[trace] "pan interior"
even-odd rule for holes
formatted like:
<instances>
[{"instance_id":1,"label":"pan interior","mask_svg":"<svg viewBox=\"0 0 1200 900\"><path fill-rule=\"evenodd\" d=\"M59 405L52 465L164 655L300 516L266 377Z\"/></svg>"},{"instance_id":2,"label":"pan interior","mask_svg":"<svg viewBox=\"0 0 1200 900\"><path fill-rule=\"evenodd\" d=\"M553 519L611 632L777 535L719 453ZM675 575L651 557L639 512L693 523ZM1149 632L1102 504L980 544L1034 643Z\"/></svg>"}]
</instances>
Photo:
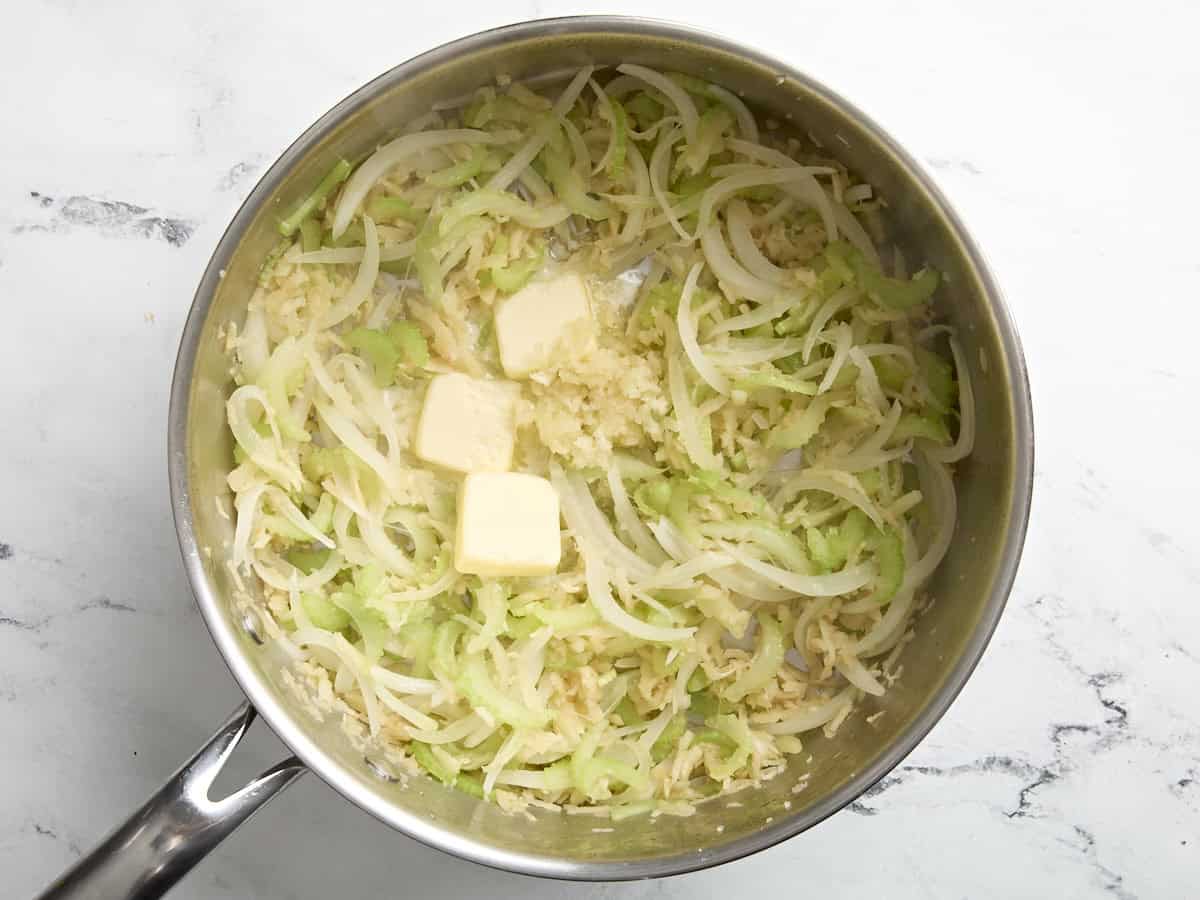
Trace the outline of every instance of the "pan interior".
<instances>
[{"instance_id":1,"label":"pan interior","mask_svg":"<svg viewBox=\"0 0 1200 900\"><path fill-rule=\"evenodd\" d=\"M482 862L537 874L606 879L666 874L734 858L795 833L851 800L902 757L945 709L979 655L1003 604L1016 563L1028 500L1029 440L1024 374L1013 334L981 262L943 201L901 152L847 104L795 73L713 38L655 23L618 19L581 19L529 24L465 39L402 65L343 102L294 144L258 185L222 240L203 282L183 342L172 413L173 480L183 548L202 611L237 678L277 732L334 787L391 824L428 843ZM232 452L223 410L232 382L219 334L230 323L241 323L261 262L275 242L278 213L304 195L338 157L360 158L433 103L464 95L501 75L522 78L565 72L585 64L615 66L625 61L693 74L738 92L757 112L808 133L878 189L887 200L889 228L908 259L925 260L947 274L940 311L960 332L977 395L979 440L973 455L958 468L959 524L948 555L928 588L934 601L904 654L902 679L879 701L868 699L833 740L807 735L812 764L796 756L789 772L752 791L704 804L693 817L638 817L618 823L613 833L596 817L537 813L527 822L423 778L395 784L379 778L333 724L313 721L281 686L279 661L250 640L228 604L232 589L226 562L234 524L217 510Z\"/></svg>"}]
</instances>

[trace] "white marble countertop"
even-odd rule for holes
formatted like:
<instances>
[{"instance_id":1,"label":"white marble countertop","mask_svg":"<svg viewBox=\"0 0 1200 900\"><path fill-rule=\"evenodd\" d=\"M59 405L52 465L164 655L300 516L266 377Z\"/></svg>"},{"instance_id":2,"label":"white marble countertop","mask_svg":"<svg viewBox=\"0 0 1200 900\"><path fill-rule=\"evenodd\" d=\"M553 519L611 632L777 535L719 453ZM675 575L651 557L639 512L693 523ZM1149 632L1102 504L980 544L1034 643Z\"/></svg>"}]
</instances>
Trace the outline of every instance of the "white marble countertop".
<instances>
[{"instance_id":1,"label":"white marble countertop","mask_svg":"<svg viewBox=\"0 0 1200 900\"><path fill-rule=\"evenodd\" d=\"M309 776L203 862L173 897L439 896L450 878L463 896L592 898L774 896L997 897L1194 897L1200 865L1200 527L1196 526L1200 300L1195 166L1200 156L1200 63L1194 46L1200 15L1190 2L930 2L918 5L850 0L785 4L621 1L609 8L706 26L796 63L867 109L934 170L993 261L1023 335L1034 386L1038 447L1036 501L1024 561L1007 613L978 672L942 723L873 796L801 837L737 864L664 882L570 887L492 872L420 847L359 812ZM227 219L273 157L334 101L401 59L469 31L524 18L586 10L554 0L404 4L344 2L124 4L42 0L9 9L0 39L0 302L7 311L0 349L0 880L4 896L28 896L127 814L208 735L240 699L191 601L176 547L167 498L164 430L170 367L194 285ZM282 748L260 732L237 757L234 778L275 761Z\"/></svg>"}]
</instances>

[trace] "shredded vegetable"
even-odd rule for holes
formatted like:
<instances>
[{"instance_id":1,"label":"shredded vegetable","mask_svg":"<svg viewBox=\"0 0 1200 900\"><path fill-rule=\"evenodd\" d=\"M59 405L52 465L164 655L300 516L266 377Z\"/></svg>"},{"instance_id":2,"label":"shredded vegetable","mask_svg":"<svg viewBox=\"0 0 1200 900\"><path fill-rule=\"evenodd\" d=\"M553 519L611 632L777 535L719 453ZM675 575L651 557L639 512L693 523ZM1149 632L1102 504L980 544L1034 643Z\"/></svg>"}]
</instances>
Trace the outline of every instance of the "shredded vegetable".
<instances>
[{"instance_id":1,"label":"shredded vegetable","mask_svg":"<svg viewBox=\"0 0 1200 900\"><path fill-rule=\"evenodd\" d=\"M943 279L929 266L910 273L893 246L880 253L858 213L883 199L819 148L786 129L763 127L739 95L690 75L625 64L614 71L582 69L547 92L507 80L420 118L355 167L341 159L278 224L285 239L266 259L243 326L229 336L234 382L225 407L235 447L227 478L236 518L228 552L238 598L265 619L310 707L342 719L347 734L405 769L507 809L582 808L618 819L655 810L677 812L781 773L814 728L832 734L860 705L890 689L895 649L912 626L923 586L949 549L957 518L952 466L973 451L977 403L960 334L933 319ZM417 431L432 378L454 372L512 388L512 471L545 478L559 502L561 559L551 574L480 577L457 569L461 473L421 461ZM572 324L527 377L505 377L500 309L545 294L568 275L586 287L591 322Z\"/></svg>"}]
</instances>

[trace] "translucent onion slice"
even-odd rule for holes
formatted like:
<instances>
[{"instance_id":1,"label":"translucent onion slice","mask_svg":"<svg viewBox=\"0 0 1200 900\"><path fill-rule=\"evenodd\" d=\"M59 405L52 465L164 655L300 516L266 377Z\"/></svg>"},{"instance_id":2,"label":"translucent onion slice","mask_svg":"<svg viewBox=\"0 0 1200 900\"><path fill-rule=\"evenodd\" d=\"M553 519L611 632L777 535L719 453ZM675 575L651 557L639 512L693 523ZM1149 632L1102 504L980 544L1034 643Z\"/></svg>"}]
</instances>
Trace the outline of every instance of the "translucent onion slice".
<instances>
[{"instance_id":1,"label":"translucent onion slice","mask_svg":"<svg viewBox=\"0 0 1200 900\"><path fill-rule=\"evenodd\" d=\"M837 238L837 229L830 200L812 174L804 167L794 165L783 168L754 167L741 173L724 178L708 188L703 194L699 214L699 228L707 228L713 220L714 210L727 199L747 189L763 186L778 186L804 204L815 209L821 217L830 240Z\"/></svg>"},{"instance_id":2,"label":"translucent onion slice","mask_svg":"<svg viewBox=\"0 0 1200 900\"><path fill-rule=\"evenodd\" d=\"M768 580L739 565L715 569L706 575L726 591L760 602L781 602L791 599L795 594L780 588ZM692 546L673 523L663 518L649 526L659 542L677 562L686 563L702 553Z\"/></svg>"},{"instance_id":3,"label":"translucent onion slice","mask_svg":"<svg viewBox=\"0 0 1200 900\"><path fill-rule=\"evenodd\" d=\"M884 520L881 510L863 490L858 480L851 474L835 470L825 470L809 469L785 481L774 501L777 508L783 509L801 492L815 490L830 494L858 508L869 517L877 527L882 527Z\"/></svg>"},{"instance_id":4,"label":"translucent onion slice","mask_svg":"<svg viewBox=\"0 0 1200 900\"><path fill-rule=\"evenodd\" d=\"M652 154L648 169L651 190L669 223L682 240L690 244L696 237L683 228L677 212L673 207L667 195L667 188L673 147L682 134L678 129L673 129L660 137Z\"/></svg>"},{"instance_id":5,"label":"translucent onion slice","mask_svg":"<svg viewBox=\"0 0 1200 900\"><path fill-rule=\"evenodd\" d=\"M405 694L414 694L423 695L436 693L440 688L439 683L434 680L414 677L395 672L377 665L372 667L370 671L372 676L376 681L392 690Z\"/></svg>"},{"instance_id":6,"label":"translucent onion slice","mask_svg":"<svg viewBox=\"0 0 1200 900\"><path fill-rule=\"evenodd\" d=\"M381 147L358 167L342 189L335 211L332 230L335 239L342 236L371 187L393 167L404 160L443 146L455 144L497 144L512 141L513 134L492 133L471 129L452 129L446 130L417 132L400 137Z\"/></svg>"},{"instance_id":7,"label":"translucent onion slice","mask_svg":"<svg viewBox=\"0 0 1200 900\"><path fill-rule=\"evenodd\" d=\"M680 589L689 587L694 583L694 579L734 565L735 560L726 554L714 551L705 551L698 553L688 561L683 563L664 567L652 577L635 585L637 590L644 591L663 589Z\"/></svg>"},{"instance_id":8,"label":"translucent onion slice","mask_svg":"<svg viewBox=\"0 0 1200 900\"><path fill-rule=\"evenodd\" d=\"M677 315L677 329L681 345L686 356L700 377L717 393L727 396L730 392L730 386L728 381L705 355L698 342L698 326L693 316L692 301L703 263L695 263L687 275L682 290Z\"/></svg>"},{"instance_id":9,"label":"translucent onion slice","mask_svg":"<svg viewBox=\"0 0 1200 900\"><path fill-rule=\"evenodd\" d=\"M723 550L744 567L785 589L804 596L813 597L839 596L850 593L866 585L874 575L872 568L864 563L829 575L806 575L787 570L758 559L746 553L734 544L721 543Z\"/></svg>"},{"instance_id":10,"label":"translucent onion slice","mask_svg":"<svg viewBox=\"0 0 1200 900\"><path fill-rule=\"evenodd\" d=\"M763 304L749 312L733 316L718 323L711 328L710 335L714 336L720 334L750 329L771 321L785 314L798 303L797 297L782 296L774 300Z\"/></svg>"},{"instance_id":11,"label":"translucent onion slice","mask_svg":"<svg viewBox=\"0 0 1200 900\"><path fill-rule=\"evenodd\" d=\"M843 650L839 650L835 667L852 685L868 694L875 696L881 696L886 691L884 687L859 660L856 656Z\"/></svg>"},{"instance_id":12,"label":"translucent onion slice","mask_svg":"<svg viewBox=\"0 0 1200 900\"><path fill-rule=\"evenodd\" d=\"M433 730L410 730L411 737L424 743L431 744L441 744L459 741L466 737L482 724L482 719L477 715L472 713ZM436 687L440 689L440 684L434 683Z\"/></svg>"},{"instance_id":13,"label":"translucent onion slice","mask_svg":"<svg viewBox=\"0 0 1200 900\"><path fill-rule=\"evenodd\" d=\"M606 473L606 478L613 501L614 513L618 526L632 542L640 555L653 562L662 562L667 558L649 530L636 511L625 489L623 480L616 464L610 465Z\"/></svg>"},{"instance_id":14,"label":"translucent onion slice","mask_svg":"<svg viewBox=\"0 0 1200 900\"><path fill-rule=\"evenodd\" d=\"M668 369L668 387L680 440L686 452L696 466L706 470L718 470L723 467L709 445L704 441L700 428L699 413L691 399L679 351L675 346L676 340L669 340L666 348Z\"/></svg>"},{"instance_id":15,"label":"translucent onion slice","mask_svg":"<svg viewBox=\"0 0 1200 900\"><path fill-rule=\"evenodd\" d=\"M955 363L958 385L959 425L958 437L951 447L930 446L925 451L931 459L944 463L956 462L968 456L973 450L976 429L975 420L975 405L970 373L966 363L965 355L957 338L951 336L950 343L951 350Z\"/></svg>"},{"instance_id":16,"label":"translucent onion slice","mask_svg":"<svg viewBox=\"0 0 1200 900\"><path fill-rule=\"evenodd\" d=\"M631 615L617 603L612 594L608 571L594 549L583 547L586 585L590 601L603 620L616 629L642 640L660 643L669 643L686 640L695 633L696 628L675 628L651 625Z\"/></svg>"},{"instance_id":17,"label":"translucent onion slice","mask_svg":"<svg viewBox=\"0 0 1200 900\"><path fill-rule=\"evenodd\" d=\"M314 526L304 514L281 489L272 485L267 487L266 495L275 511L281 515L291 524L304 533L313 541L319 543L328 549L335 549L335 544L330 538ZM238 517L240 526L241 511L239 507Z\"/></svg>"},{"instance_id":18,"label":"translucent onion slice","mask_svg":"<svg viewBox=\"0 0 1200 900\"><path fill-rule=\"evenodd\" d=\"M719 222L714 222L700 232L701 245L706 261L716 278L737 298L742 298L758 303L768 303L773 301L779 296L781 289L776 285L758 278L750 273L733 258L723 236Z\"/></svg>"},{"instance_id":19,"label":"translucent onion slice","mask_svg":"<svg viewBox=\"0 0 1200 900\"><path fill-rule=\"evenodd\" d=\"M294 589L301 591L311 591L316 590L331 581L345 566L344 554L336 550L331 552L323 566L307 575L301 575L298 570L268 549L264 548L256 551L256 557L252 562L252 567L256 575L266 584L278 590L287 591Z\"/></svg>"},{"instance_id":20,"label":"translucent onion slice","mask_svg":"<svg viewBox=\"0 0 1200 900\"><path fill-rule=\"evenodd\" d=\"M486 189L497 191L507 190L525 171L541 150L550 136L550 128L538 128L505 164L485 185ZM563 117L569 112L586 86L594 70L591 66L582 69L575 75L554 104L553 110L554 122Z\"/></svg>"},{"instance_id":21,"label":"translucent onion slice","mask_svg":"<svg viewBox=\"0 0 1200 900\"><path fill-rule=\"evenodd\" d=\"M817 395L822 394L830 390L839 373L849 357L852 348L853 334L849 323L840 323L833 328L832 342L834 347L834 354L829 366L817 388Z\"/></svg>"},{"instance_id":22,"label":"translucent onion slice","mask_svg":"<svg viewBox=\"0 0 1200 900\"><path fill-rule=\"evenodd\" d=\"M550 480L559 495L563 517L577 538L590 547L593 553L603 554L608 561L619 567L633 579L648 577L656 571L656 567L622 543L613 531L607 519L596 505L586 484L578 474L574 473L568 476L557 464L551 464Z\"/></svg>"},{"instance_id":23,"label":"translucent onion slice","mask_svg":"<svg viewBox=\"0 0 1200 900\"><path fill-rule=\"evenodd\" d=\"M854 687L850 687L823 703L802 709L779 721L763 726L763 730L775 735L800 733L820 727L833 720L853 703Z\"/></svg>"},{"instance_id":24,"label":"translucent onion slice","mask_svg":"<svg viewBox=\"0 0 1200 900\"><path fill-rule=\"evenodd\" d=\"M780 287L787 287L795 284L794 274L770 261L762 252L754 241L751 231L753 217L746 203L738 198L730 201L726 208L726 219L730 240L736 259L748 271L757 278Z\"/></svg>"},{"instance_id":25,"label":"translucent onion slice","mask_svg":"<svg viewBox=\"0 0 1200 900\"><path fill-rule=\"evenodd\" d=\"M316 327L323 330L331 328L356 312L365 300L370 296L379 272L380 254L377 232L374 221L368 216L363 216L365 238L364 255L358 271L349 291L317 320Z\"/></svg>"},{"instance_id":26,"label":"translucent onion slice","mask_svg":"<svg viewBox=\"0 0 1200 900\"><path fill-rule=\"evenodd\" d=\"M667 77L651 69L638 65L626 63L618 66L618 71L639 79L652 86L668 98L675 107L682 123L687 144L694 144L697 134L699 114L694 103L686 90Z\"/></svg>"},{"instance_id":27,"label":"translucent onion slice","mask_svg":"<svg viewBox=\"0 0 1200 900\"><path fill-rule=\"evenodd\" d=\"M366 709L370 733L374 735L378 734L382 723L382 718L374 682L371 677L366 657L347 641L343 635L331 633L320 629L297 629L290 636L291 641L300 646L316 646L331 652L340 660L353 677L358 687Z\"/></svg>"},{"instance_id":28,"label":"translucent onion slice","mask_svg":"<svg viewBox=\"0 0 1200 900\"><path fill-rule=\"evenodd\" d=\"M300 264L345 264L360 263L365 257L366 247L345 247L343 248L325 248L297 255L296 260ZM410 258L413 254L415 247L415 239L401 243L379 245L379 262L384 263Z\"/></svg>"},{"instance_id":29,"label":"translucent onion slice","mask_svg":"<svg viewBox=\"0 0 1200 900\"><path fill-rule=\"evenodd\" d=\"M816 312L805 338L802 350L802 359L807 363L820 337L829 321L840 311L854 301L858 295L856 289L849 285L838 290L827 299Z\"/></svg>"},{"instance_id":30,"label":"translucent onion slice","mask_svg":"<svg viewBox=\"0 0 1200 900\"><path fill-rule=\"evenodd\" d=\"M385 687L375 683L375 692L382 704L416 727L427 730L434 730L437 726L437 722L429 716L423 713L401 700Z\"/></svg>"},{"instance_id":31,"label":"translucent onion slice","mask_svg":"<svg viewBox=\"0 0 1200 900\"><path fill-rule=\"evenodd\" d=\"M714 98L731 110L734 115L738 125L738 129L745 141L757 144L759 137L759 132L753 115L744 102L734 93L724 88L714 84L708 84L708 93Z\"/></svg>"}]
</instances>

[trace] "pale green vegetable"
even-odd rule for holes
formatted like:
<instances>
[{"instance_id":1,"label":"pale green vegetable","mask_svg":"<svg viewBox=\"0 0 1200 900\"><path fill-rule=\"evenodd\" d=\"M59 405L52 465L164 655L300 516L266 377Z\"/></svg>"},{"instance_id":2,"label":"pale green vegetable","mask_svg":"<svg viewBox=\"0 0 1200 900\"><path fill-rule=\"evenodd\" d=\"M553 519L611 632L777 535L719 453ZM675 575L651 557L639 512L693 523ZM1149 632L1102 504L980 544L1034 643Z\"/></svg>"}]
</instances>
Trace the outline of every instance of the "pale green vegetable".
<instances>
[{"instance_id":1,"label":"pale green vegetable","mask_svg":"<svg viewBox=\"0 0 1200 900\"><path fill-rule=\"evenodd\" d=\"M735 703L747 695L764 687L775 679L783 663L785 650L783 633L778 622L771 616L761 612L757 617L759 628L758 648L750 665L724 692L725 698Z\"/></svg>"}]
</instances>

